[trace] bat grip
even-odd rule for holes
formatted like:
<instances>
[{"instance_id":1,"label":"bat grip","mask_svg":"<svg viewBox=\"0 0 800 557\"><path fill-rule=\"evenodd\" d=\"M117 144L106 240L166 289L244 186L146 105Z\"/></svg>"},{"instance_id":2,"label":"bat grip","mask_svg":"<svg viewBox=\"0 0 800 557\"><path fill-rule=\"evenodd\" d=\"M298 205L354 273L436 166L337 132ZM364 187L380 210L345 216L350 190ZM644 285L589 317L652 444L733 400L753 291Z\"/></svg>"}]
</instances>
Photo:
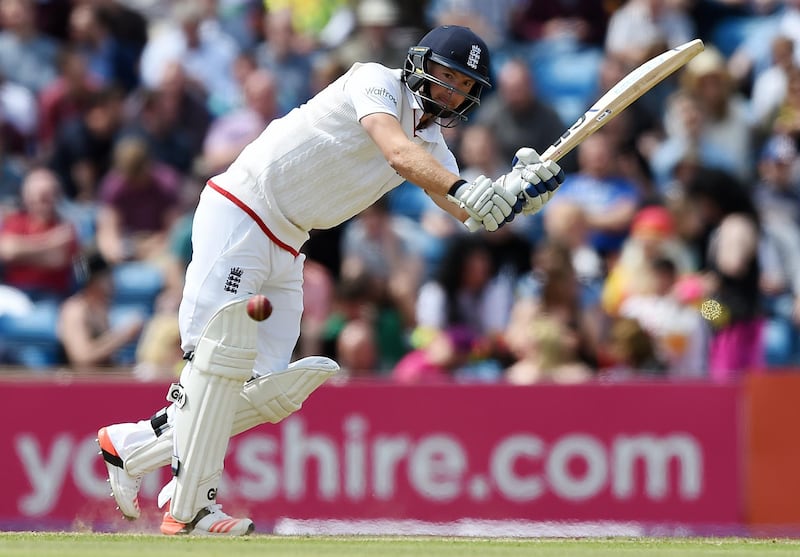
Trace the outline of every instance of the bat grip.
<instances>
[{"instance_id":1,"label":"bat grip","mask_svg":"<svg viewBox=\"0 0 800 557\"><path fill-rule=\"evenodd\" d=\"M470 232L476 232L482 228L481 223L472 217L470 217L463 223Z\"/></svg>"}]
</instances>

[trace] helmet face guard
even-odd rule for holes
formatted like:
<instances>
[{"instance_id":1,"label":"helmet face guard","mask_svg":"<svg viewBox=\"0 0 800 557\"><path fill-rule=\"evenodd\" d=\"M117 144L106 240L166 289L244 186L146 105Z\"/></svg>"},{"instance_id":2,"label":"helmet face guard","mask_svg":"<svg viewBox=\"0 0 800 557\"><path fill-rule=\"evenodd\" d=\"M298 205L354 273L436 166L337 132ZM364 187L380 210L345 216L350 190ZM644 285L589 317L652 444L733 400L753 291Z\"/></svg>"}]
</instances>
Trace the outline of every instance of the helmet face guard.
<instances>
[{"instance_id":1,"label":"helmet face guard","mask_svg":"<svg viewBox=\"0 0 800 557\"><path fill-rule=\"evenodd\" d=\"M416 97L426 112L435 115L440 126L451 127L467 119L466 113L480 104L480 96L484 87L491 87L489 79L489 52L484 42L468 28L456 26L443 26L436 28L423 37L419 45L410 47L403 71L403 79L409 89ZM429 67L430 61L466 75L476 81L470 91L463 91L455 88L432 75ZM430 84L435 84L464 96L465 100L457 108L453 109L434 100L430 93Z\"/></svg>"}]
</instances>

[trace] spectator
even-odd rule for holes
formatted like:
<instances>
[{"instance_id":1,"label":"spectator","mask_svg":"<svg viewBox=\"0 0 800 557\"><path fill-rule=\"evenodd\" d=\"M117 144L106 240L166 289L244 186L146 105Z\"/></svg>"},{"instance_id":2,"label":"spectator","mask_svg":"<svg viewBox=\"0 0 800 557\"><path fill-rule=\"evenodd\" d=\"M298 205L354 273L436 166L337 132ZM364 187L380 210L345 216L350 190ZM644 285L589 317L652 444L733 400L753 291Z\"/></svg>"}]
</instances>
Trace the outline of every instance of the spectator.
<instances>
[{"instance_id":1,"label":"spectator","mask_svg":"<svg viewBox=\"0 0 800 557\"><path fill-rule=\"evenodd\" d=\"M246 95L244 91L245 83L248 77L256 71L258 67L256 59L252 52L248 51L244 51L238 53L234 60L232 68L232 74L239 92L236 97L226 97L214 91L209 92L207 96L207 105L209 107L209 112L215 119L246 106Z\"/></svg>"},{"instance_id":2,"label":"spectator","mask_svg":"<svg viewBox=\"0 0 800 557\"><path fill-rule=\"evenodd\" d=\"M254 54L257 66L280 78L277 81L277 99L280 115L284 114L308 100L311 96L312 57L305 52L298 50L295 33L292 24L291 14L287 9L276 12L268 12L263 16L266 38L255 47Z\"/></svg>"},{"instance_id":3,"label":"spectator","mask_svg":"<svg viewBox=\"0 0 800 557\"><path fill-rule=\"evenodd\" d=\"M519 9L512 28L515 38L525 41L567 41L577 46L590 45L596 47L603 47L610 11L606 4L595 0L551 0L547 2L539 2L535 0L527 0Z\"/></svg>"},{"instance_id":4,"label":"spectator","mask_svg":"<svg viewBox=\"0 0 800 557\"><path fill-rule=\"evenodd\" d=\"M800 64L800 5L800 0L780 0L779 1L751 2L748 7L752 10L750 14L752 21L758 21L760 25L746 34L738 43L729 57L727 64L734 79L739 83L744 84L754 75L758 75L769 66L771 59L771 51L772 41L775 37L785 36L795 44L794 55L795 64Z\"/></svg>"},{"instance_id":5,"label":"spectator","mask_svg":"<svg viewBox=\"0 0 800 557\"><path fill-rule=\"evenodd\" d=\"M498 140L492 128L485 124L478 123L467 127L463 130L458 153L462 176L471 181L481 175L488 176L500 175L508 171L510 164L510 159L503 158L499 152Z\"/></svg>"},{"instance_id":6,"label":"spectator","mask_svg":"<svg viewBox=\"0 0 800 557\"><path fill-rule=\"evenodd\" d=\"M776 134L781 134L790 136L796 145L800 146L800 67L794 67L788 72L787 81L787 93L782 104L780 105L772 122L772 132Z\"/></svg>"},{"instance_id":7,"label":"spectator","mask_svg":"<svg viewBox=\"0 0 800 557\"><path fill-rule=\"evenodd\" d=\"M660 142L664 134L664 113L669 95L679 87L674 73L638 99L604 126L603 131L624 157L633 152L638 157L648 159L656 145ZM627 75L633 68L621 57L605 52L599 64L597 90L593 98L599 98Z\"/></svg>"},{"instance_id":8,"label":"spectator","mask_svg":"<svg viewBox=\"0 0 800 557\"><path fill-rule=\"evenodd\" d=\"M413 43L413 38L405 36L400 27L400 15L399 10L394 0L360 0L356 8L356 28L349 38L342 44L336 48L335 54L344 66L348 68L355 62L377 62L390 67L401 67L405 60L408 49L407 45Z\"/></svg>"},{"instance_id":9,"label":"spectator","mask_svg":"<svg viewBox=\"0 0 800 557\"><path fill-rule=\"evenodd\" d=\"M261 0L215 0L206 2L210 9L216 9L217 16L224 32L235 39L242 52L251 51L257 43L261 32L261 20L265 11L265 2Z\"/></svg>"},{"instance_id":10,"label":"spectator","mask_svg":"<svg viewBox=\"0 0 800 557\"><path fill-rule=\"evenodd\" d=\"M592 246L589 240L589 232L587 218L584 210L576 203L568 201L550 207L544 217L544 232L548 241L562 245L569 250L572 265L581 284L585 288L590 300L599 301L599 293L607 272L605 265L600 255Z\"/></svg>"},{"instance_id":11,"label":"spectator","mask_svg":"<svg viewBox=\"0 0 800 557\"><path fill-rule=\"evenodd\" d=\"M710 242L715 230L726 216L735 213L742 213L757 221L757 213L750 190L729 173L715 169L709 169L700 167L689 179L683 192L684 198L681 206L682 214L675 214L686 220L683 225L682 239L689 248L696 263L696 268L704 270L709 268Z\"/></svg>"},{"instance_id":12,"label":"spectator","mask_svg":"<svg viewBox=\"0 0 800 557\"><path fill-rule=\"evenodd\" d=\"M696 36L694 25L685 8L681 4L667 0L628 0L624 5L612 13L609 20L605 40L605 49L608 54L619 56L633 66L637 66L653 56L656 52L675 47L692 39Z\"/></svg>"},{"instance_id":13,"label":"spectator","mask_svg":"<svg viewBox=\"0 0 800 557\"><path fill-rule=\"evenodd\" d=\"M704 313L713 329L709 350L709 373L713 379L723 381L737 378L748 372L764 368L764 316L759 289L761 272L759 262L761 231L756 211L751 196L732 176L717 172L707 172L697 176L686 188L690 206L700 212L701 227L694 240L704 258L701 267L705 273L705 300Z\"/></svg>"},{"instance_id":14,"label":"spectator","mask_svg":"<svg viewBox=\"0 0 800 557\"><path fill-rule=\"evenodd\" d=\"M0 73L0 140L3 144L3 150L10 155L22 159L30 156L36 149L36 132L39 116L36 96L26 87L15 82L10 78L4 78Z\"/></svg>"},{"instance_id":15,"label":"spectator","mask_svg":"<svg viewBox=\"0 0 800 557\"><path fill-rule=\"evenodd\" d=\"M283 12L290 16L294 38L293 42L298 52L307 54L313 52L322 46L329 48L333 47L340 43L352 29L354 24L349 0L320 0L310 3L305 0L264 0L267 14Z\"/></svg>"},{"instance_id":16,"label":"spectator","mask_svg":"<svg viewBox=\"0 0 800 557\"><path fill-rule=\"evenodd\" d=\"M539 235L534 240L530 240L523 226L505 226L495 233L482 235L490 252L491 258L491 267L496 270L496 274L513 283L521 276L531 271L531 261L530 254L534 247L534 242L541 240ZM520 225L522 225L526 219L520 219Z\"/></svg>"},{"instance_id":17,"label":"spectator","mask_svg":"<svg viewBox=\"0 0 800 557\"><path fill-rule=\"evenodd\" d=\"M664 117L666 137L652 149L649 160L657 187L663 194L675 194L690 180L690 175L698 167L723 171L734 174L741 165L734 158L733 154L726 151L710 134L707 124L707 116L697 98L685 90L679 90L670 96Z\"/></svg>"},{"instance_id":18,"label":"spectator","mask_svg":"<svg viewBox=\"0 0 800 557\"><path fill-rule=\"evenodd\" d=\"M711 303L707 311L715 328L710 347L709 370L711 377L716 380L731 380L764 367L764 323L763 310L759 302L758 231L756 222L748 215L735 213L725 217L716 230L710 246L710 270L712 274Z\"/></svg>"},{"instance_id":19,"label":"spectator","mask_svg":"<svg viewBox=\"0 0 800 557\"><path fill-rule=\"evenodd\" d=\"M405 355L396 365L392 371L392 378L395 382L405 384L424 384L450 382L458 379L459 375L468 372L467 368L470 360L475 350L475 341L474 334L468 328L460 327L453 327L444 330L435 332L432 339L423 347L414 350Z\"/></svg>"},{"instance_id":20,"label":"spectator","mask_svg":"<svg viewBox=\"0 0 800 557\"><path fill-rule=\"evenodd\" d=\"M613 145L608 142L601 131L583 141L578 148L578 157L579 171L573 174L568 174L558 193L549 207L544 210L544 215L554 205L563 202L572 202L582 207L586 216L591 247L604 258L612 258L618 254L627 235L640 198L637 186L626 179L619 176L616 165L617 155Z\"/></svg>"},{"instance_id":21,"label":"spectator","mask_svg":"<svg viewBox=\"0 0 800 557\"><path fill-rule=\"evenodd\" d=\"M507 325L512 301L512 285L509 277L498 274L492 267L492 258L485 240L481 235L462 235L453 236L448 243L435 275L421 286L416 303L416 323L418 327L436 330L443 330L455 326L469 327L479 338L490 339L501 334Z\"/></svg>"},{"instance_id":22,"label":"spectator","mask_svg":"<svg viewBox=\"0 0 800 557\"><path fill-rule=\"evenodd\" d=\"M0 139L0 226L8 214L14 212L20 208L21 202L21 190L22 182L26 171L27 159L12 156L5 152L2 139Z\"/></svg>"},{"instance_id":23,"label":"spectator","mask_svg":"<svg viewBox=\"0 0 800 557\"><path fill-rule=\"evenodd\" d=\"M188 78L184 69L178 61L165 64L161 80L155 89L141 88L129 95L126 110L126 125L122 133L140 135L146 138L150 145L152 154L160 161L170 165L182 173L190 172L195 158L200 154L204 140L212 120L212 115L207 108L207 95L202 87Z\"/></svg>"},{"instance_id":24,"label":"spectator","mask_svg":"<svg viewBox=\"0 0 800 557\"><path fill-rule=\"evenodd\" d=\"M643 377L664 376L664 363L659 360L655 343L652 337L636 319L619 317L612 322L607 341L609 346L608 353L611 360L600 370L599 379L603 381L626 381Z\"/></svg>"},{"instance_id":25,"label":"spectator","mask_svg":"<svg viewBox=\"0 0 800 557\"><path fill-rule=\"evenodd\" d=\"M800 189L798 181L792 177L792 169L800 160L794 142L786 136L773 136L766 144L761 154L758 168L760 179L755 189L754 199L767 241L774 249L773 259L762 258L763 269L761 283L761 288L769 323L769 333L767 337L767 363L771 365L787 365L800 360Z\"/></svg>"},{"instance_id":26,"label":"spectator","mask_svg":"<svg viewBox=\"0 0 800 557\"><path fill-rule=\"evenodd\" d=\"M769 67L755 75L750 100L750 112L754 128L762 133L766 132L776 112L785 100L788 90L788 76L791 69L796 65L794 59L794 43L788 37L780 36L773 39L771 47L772 55L772 62Z\"/></svg>"},{"instance_id":27,"label":"spectator","mask_svg":"<svg viewBox=\"0 0 800 557\"><path fill-rule=\"evenodd\" d=\"M426 18L429 26L446 25L463 25L472 29L487 42L489 46L496 49L506 45L512 35L511 31L515 15L523 0L495 0L491 2L480 0L433 0L428 3L426 10Z\"/></svg>"},{"instance_id":28,"label":"spectator","mask_svg":"<svg viewBox=\"0 0 800 557\"><path fill-rule=\"evenodd\" d=\"M651 281L640 292L631 294L622 302L618 312L619 317L635 319L650 336L654 344L657 360L664 364L665 372L671 377L705 378L707 373L707 326L696 307L686 303L682 300L676 287L678 283L678 269L672 259L661 255L648 262Z\"/></svg>"},{"instance_id":29,"label":"spectator","mask_svg":"<svg viewBox=\"0 0 800 557\"><path fill-rule=\"evenodd\" d=\"M656 260L667 258L675 265L677 275L681 276L697 270L693 263L689 249L678 236L673 216L667 208L659 206L649 206L638 211L632 222L629 236L624 242L620 257L611 268L603 287L602 298L604 311L610 316L617 316L621 306L628 297L653 292L656 279L654 264Z\"/></svg>"},{"instance_id":30,"label":"spectator","mask_svg":"<svg viewBox=\"0 0 800 557\"><path fill-rule=\"evenodd\" d=\"M59 75L41 91L38 98L39 104L38 151L39 156L48 157L52 152L52 144L59 129L66 121L72 118L80 118L86 113L92 97L99 88L99 82L89 74L85 58L76 50L71 48L61 51L59 61Z\"/></svg>"},{"instance_id":31,"label":"spectator","mask_svg":"<svg viewBox=\"0 0 800 557\"><path fill-rule=\"evenodd\" d=\"M157 312L145 321L136 346L133 376L142 381L174 381L178 379L184 363L183 352L180 348L179 326L177 313Z\"/></svg>"},{"instance_id":32,"label":"spectator","mask_svg":"<svg viewBox=\"0 0 800 557\"><path fill-rule=\"evenodd\" d=\"M136 315L122 323L112 326L110 314L112 308L113 286L111 267L97 253L86 257L85 268L86 279L82 287L62 304L58 315L57 334L63 348L68 365L76 369L88 369L99 366L109 366L115 363L115 357L121 349L137 339L143 327L143 320Z\"/></svg>"},{"instance_id":33,"label":"spectator","mask_svg":"<svg viewBox=\"0 0 800 557\"><path fill-rule=\"evenodd\" d=\"M100 253L109 263L114 264L132 260L156 262L163 260L168 248L167 242L171 227L182 211L180 199L182 181L180 176L167 166L153 160L146 144L141 139L130 137L119 141L114 150L113 168L102 180L99 195L100 205L97 222L97 242Z\"/></svg>"},{"instance_id":34,"label":"spectator","mask_svg":"<svg viewBox=\"0 0 800 557\"><path fill-rule=\"evenodd\" d=\"M724 58L718 50L709 45L688 63L682 77L682 85L698 102L704 117L704 137L718 149L728 154L735 163L731 170L740 180L748 181L754 178L752 167L752 132L747 101L736 89L727 70Z\"/></svg>"},{"instance_id":35,"label":"spectator","mask_svg":"<svg viewBox=\"0 0 800 557\"><path fill-rule=\"evenodd\" d=\"M202 156L205 175L214 176L226 168L237 158L244 147L259 135L270 121L279 116L279 112L277 100L278 80L271 72L260 68L249 74L244 83L245 106L227 113L212 122L204 141Z\"/></svg>"},{"instance_id":36,"label":"spectator","mask_svg":"<svg viewBox=\"0 0 800 557\"><path fill-rule=\"evenodd\" d=\"M72 292L74 285L73 267L79 248L78 234L74 226L59 215L58 204L61 191L57 177L49 170L42 168L33 168L25 177L22 187L22 210L5 218L0 226L0 261L2 265L3 283L21 290L34 301L50 300L60 302Z\"/></svg>"},{"instance_id":37,"label":"spectator","mask_svg":"<svg viewBox=\"0 0 800 557\"><path fill-rule=\"evenodd\" d=\"M479 109L476 116L476 121L490 128L498 142L498 146L502 157L510 164L520 146L532 147L541 153L557 138L562 134L565 126L555 109L537 97L532 75L527 63L520 59L511 59L501 66L497 79L497 93L486 100ZM559 162L566 173L574 168L574 159L568 156ZM573 160L572 168L569 164Z\"/></svg>"},{"instance_id":38,"label":"spectator","mask_svg":"<svg viewBox=\"0 0 800 557\"><path fill-rule=\"evenodd\" d=\"M405 327L412 328L415 321L415 309L416 295L422 278L423 266L419 245L419 236L414 229L414 223L405 217L395 216L389 212L388 199L384 197L352 219L345 228L342 240L342 253L343 257L341 275L353 277L364 274L372 283L372 289L391 306L399 312Z\"/></svg>"},{"instance_id":39,"label":"spectator","mask_svg":"<svg viewBox=\"0 0 800 557\"><path fill-rule=\"evenodd\" d=\"M337 57L330 53L321 53L314 57L310 79L310 85L311 93L315 94L344 74L349 68L343 64Z\"/></svg>"},{"instance_id":40,"label":"spectator","mask_svg":"<svg viewBox=\"0 0 800 557\"><path fill-rule=\"evenodd\" d=\"M110 169L113 145L122 124L122 94L116 89L102 89L91 94L87 101L85 113L65 120L57 130L52 152L48 165L55 171L64 187L64 192L67 198L81 203L93 203L96 199L98 182Z\"/></svg>"},{"instance_id":41,"label":"spectator","mask_svg":"<svg viewBox=\"0 0 800 557\"><path fill-rule=\"evenodd\" d=\"M115 16L123 15L119 6L109 2L106 6L87 3L82 3L73 7L69 19L69 43L85 57L89 71L93 78L103 86L116 86L128 93L137 87L139 81L138 70L139 58L143 44L122 41L116 34L117 29L113 27ZM135 19L138 14L130 9L123 17L126 24L134 27L142 22Z\"/></svg>"},{"instance_id":42,"label":"spectator","mask_svg":"<svg viewBox=\"0 0 800 557\"><path fill-rule=\"evenodd\" d=\"M561 324L569 341L568 349L583 362L593 368L597 366L600 346L601 332L604 325L604 317L601 311L596 294L590 285L580 283L571 262L570 248L549 239L533 252L533 263L531 272L517 280L514 303L508 325L505 330L504 340L514 354L520 355L519 346L523 349L528 341L529 324L540 317L547 316L557 319Z\"/></svg>"},{"instance_id":43,"label":"spectator","mask_svg":"<svg viewBox=\"0 0 800 557\"><path fill-rule=\"evenodd\" d=\"M363 273L349 276L342 276L336 285L333 301L333 309L323 328L322 339L324 353L336 358L350 377L373 376L377 373L387 373L408 350L404 326L397 310L386 303L380 292L376 291L370 277Z\"/></svg>"},{"instance_id":44,"label":"spectator","mask_svg":"<svg viewBox=\"0 0 800 557\"><path fill-rule=\"evenodd\" d=\"M335 283L334 275L321 263L312 259L307 259L304 266L303 277L303 298L304 312L301 322L301 334L296 351L297 359L323 353L323 334L326 323L333 310Z\"/></svg>"},{"instance_id":45,"label":"spectator","mask_svg":"<svg viewBox=\"0 0 800 557\"><path fill-rule=\"evenodd\" d=\"M504 380L515 385L528 385L545 383L566 384L576 384L590 380L593 376L592 369L575 354L576 339L572 338L572 333L557 317L546 315L531 315L527 321L513 325L522 329L515 336L514 352L517 360L504 371Z\"/></svg>"},{"instance_id":46,"label":"spectator","mask_svg":"<svg viewBox=\"0 0 800 557\"><path fill-rule=\"evenodd\" d=\"M216 116L229 107L235 105L241 93L232 71L239 49L237 42L223 31L216 17L209 17L201 3L194 0L181 0L173 5L172 17L162 30L153 34L146 44L141 57L141 80L148 89L155 89L161 81L166 67L171 62L180 62L189 78L202 86L206 94L214 93L216 98L226 101L217 106L207 106ZM218 112L213 109L223 107Z\"/></svg>"},{"instance_id":47,"label":"spectator","mask_svg":"<svg viewBox=\"0 0 800 557\"><path fill-rule=\"evenodd\" d=\"M36 26L33 0L1 0L0 5L0 64L0 74L27 88L36 95L55 78L59 45L57 41L41 33Z\"/></svg>"}]
</instances>

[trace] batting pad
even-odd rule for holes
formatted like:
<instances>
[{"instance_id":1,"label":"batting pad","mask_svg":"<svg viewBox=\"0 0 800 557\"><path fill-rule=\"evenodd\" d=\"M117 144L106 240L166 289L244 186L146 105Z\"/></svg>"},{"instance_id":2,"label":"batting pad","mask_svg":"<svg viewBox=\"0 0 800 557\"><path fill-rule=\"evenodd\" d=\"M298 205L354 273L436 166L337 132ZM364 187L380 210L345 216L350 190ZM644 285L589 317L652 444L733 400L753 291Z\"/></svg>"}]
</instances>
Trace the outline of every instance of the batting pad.
<instances>
[{"instance_id":1,"label":"batting pad","mask_svg":"<svg viewBox=\"0 0 800 557\"><path fill-rule=\"evenodd\" d=\"M244 385L239 396L231 435L237 434L264 423L277 423L299 409L308 396L327 380L337 374L340 369L339 364L328 358L315 356L304 358L290 364L288 369L255 378ZM124 462L125 468L132 477L144 475L170 463L173 445L173 428L168 427L162 435L134 450Z\"/></svg>"},{"instance_id":2,"label":"batting pad","mask_svg":"<svg viewBox=\"0 0 800 557\"><path fill-rule=\"evenodd\" d=\"M240 404L237 410L231 434L236 435L251 428L264 423L278 423L301 408L303 402L320 386L327 380L339 372L340 368L336 362L326 357L313 356L304 358L290 364L286 371L266 375L255 378L244 385L241 396L245 404Z\"/></svg>"},{"instance_id":3,"label":"batting pad","mask_svg":"<svg viewBox=\"0 0 800 557\"><path fill-rule=\"evenodd\" d=\"M173 451L173 473L175 477L175 489L171 499L170 514L178 521L187 523L193 520L200 509L214 503L223 468L224 458L242 386L251 376L256 354L257 323L246 315L246 299L229 303L214 314L201 335L193 354L191 370L183 384L183 395L175 404Z\"/></svg>"}]
</instances>

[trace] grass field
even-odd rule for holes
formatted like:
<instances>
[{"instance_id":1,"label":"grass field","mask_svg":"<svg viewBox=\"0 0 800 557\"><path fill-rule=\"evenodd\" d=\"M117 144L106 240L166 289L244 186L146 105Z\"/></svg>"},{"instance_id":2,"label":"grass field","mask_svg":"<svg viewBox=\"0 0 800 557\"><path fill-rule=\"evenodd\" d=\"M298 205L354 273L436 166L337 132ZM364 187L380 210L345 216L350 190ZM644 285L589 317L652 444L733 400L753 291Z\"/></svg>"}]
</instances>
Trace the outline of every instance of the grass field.
<instances>
[{"instance_id":1,"label":"grass field","mask_svg":"<svg viewBox=\"0 0 800 557\"><path fill-rule=\"evenodd\" d=\"M713 556L736 557L771 555L800 555L800 540L723 538L689 538L529 539L501 539L422 537L302 537L259 535L234 539L215 539L192 537L174 538L144 535L42 533L0 533L0 556L5 557L209 557L213 556L236 557L352 557L375 556L383 557L418 556L501 557L510 556L578 557L634 556L663 557Z\"/></svg>"}]
</instances>

